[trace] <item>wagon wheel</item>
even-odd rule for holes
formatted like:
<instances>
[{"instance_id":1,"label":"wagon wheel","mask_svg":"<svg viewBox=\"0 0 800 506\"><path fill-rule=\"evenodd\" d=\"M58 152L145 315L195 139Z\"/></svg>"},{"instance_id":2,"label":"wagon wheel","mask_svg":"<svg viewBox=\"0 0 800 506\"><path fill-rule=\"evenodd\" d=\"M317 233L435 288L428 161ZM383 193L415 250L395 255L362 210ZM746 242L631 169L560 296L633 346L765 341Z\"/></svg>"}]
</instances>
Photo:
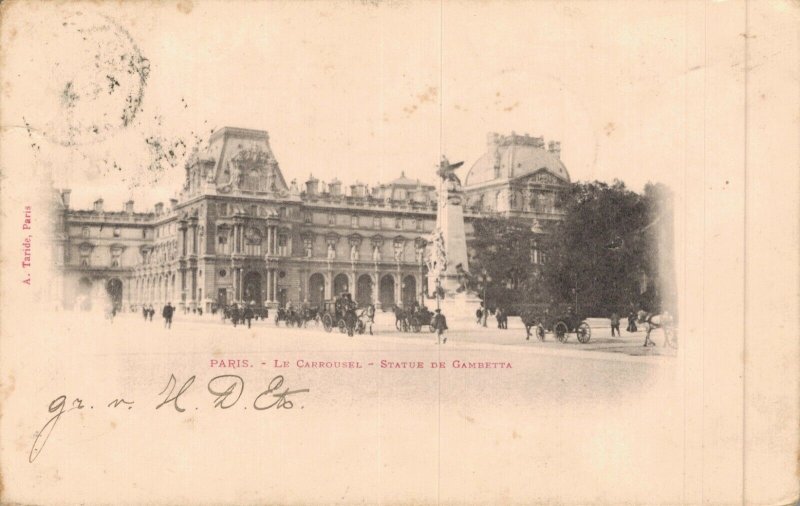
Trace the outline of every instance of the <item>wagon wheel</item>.
<instances>
[{"instance_id":1,"label":"wagon wheel","mask_svg":"<svg viewBox=\"0 0 800 506\"><path fill-rule=\"evenodd\" d=\"M577 339L581 344L585 344L589 342L591 334L591 330L588 324L585 321L580 323L580 324L576 330Z\"/></svg>"},{"instance_id":2,"label":"wagon wheel","mask_svg":"<svg viewBox=\"0 0 800 506\"><path fill-rule=\"evenodd\" d=\"M357 326L357 333L360 334L364 334L366 327L365 323L363 321L359 320Z\"/></svg>"},{"instance_id":3,"label":"wagon wheel","mask_svg":"<svg viewBox=\"0 0 800 506\"><path fill-rule=\"evenodd\" d=\"M347 331L347 327L346 323L344 319L340 318L337 325L340 332L341 333L346 333Z\"/></svg>"},{"instance_id":4,"label":"wagon wheel","mask_svg":"<svg viewBox=\"0 0 800 506\"><path fill-rule=\"evenodd\" d=\"M433 333L437 330L431 322L428 326L430 332Z\"/></svg>"},{"instance_id":5,"label":"wagon wheel","mask_svg":"<svg viewBox=\"0 0 800 506\"><path fill-rule=\"evenodd\" d=\"M326 332L331 332L333 327L333 319L330 314L325 314L322 318L322 323L324 328Z\"/></svg>"},{"instance_id":6,"label":"wagon wheel","mask_svg":"<svg viewBox=\"0 0 800 506\"><path fill-rule=\"evenodd\" d=\"M412 316L411 322L411 326L412 330L416 333L419 333L421 330L421 324L418 319L419 318L413 317Z\"/></svg>"},{"instance_id":7,"label":"wagon wheel","mask_svg":"<svg viewBox=\"0 0 800 506\"><path fill-rule=\"evenodd\" d=\"M536 334L537 338L541 341L545 341L545 329L544 327L541 323L536 326Z\"/></svg>"},{"instance_id":8,"label":"wagon wheel","mask_svg":"<svg viewBox=\"0 0 800 506\"><path fill-rule=\"evenodd\" d=\"M562 343L566 343L568 339L568 327L565 322L559 321L554 328L554 332L557 340Z\"/></svg>"}]
</instances>

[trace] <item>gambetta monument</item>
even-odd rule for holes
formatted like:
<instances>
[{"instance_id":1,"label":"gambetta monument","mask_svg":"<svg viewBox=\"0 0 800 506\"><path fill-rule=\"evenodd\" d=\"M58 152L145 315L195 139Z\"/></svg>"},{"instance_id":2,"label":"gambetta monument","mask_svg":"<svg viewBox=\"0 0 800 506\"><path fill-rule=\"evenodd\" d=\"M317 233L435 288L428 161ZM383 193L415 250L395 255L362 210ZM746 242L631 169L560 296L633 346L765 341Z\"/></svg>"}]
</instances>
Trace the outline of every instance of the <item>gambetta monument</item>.
<instances>
[{"instance_id":1,"label":"gambetta monument","mask_svg":"<svg viewBox=\"0 0 800 506\"><path fill-rule=\"evenodd\" d=\"M466 280L469 274L469 268L463 210L464 196L460 180L454 171L464 163L451 164L443 155L437 173L439 177L438 186L437 225L431 237L431 245L427 262L428 272L428 285L431 295L438 298L437 303L448 319L472 318L481 301L475 293L466 288Z\"/></svg>"}]
</instances>

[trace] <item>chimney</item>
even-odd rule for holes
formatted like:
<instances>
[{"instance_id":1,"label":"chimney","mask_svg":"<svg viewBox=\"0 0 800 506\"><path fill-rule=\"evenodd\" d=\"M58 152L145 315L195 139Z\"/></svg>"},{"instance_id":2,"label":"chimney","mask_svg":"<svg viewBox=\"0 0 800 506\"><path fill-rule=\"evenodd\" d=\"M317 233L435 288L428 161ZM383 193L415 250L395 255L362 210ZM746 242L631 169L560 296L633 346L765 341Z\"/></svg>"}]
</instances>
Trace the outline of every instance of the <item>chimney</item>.
<instances>
[{"instance_id":1,"label":"chimney","mask_svg":"<svg viewBox=\"0 0 800 506\"><path fill-rule=\"evenodd\" d=\"M334 196L337 196L341 195L341 182L337 179L336 178L330 182L329 185L329 193Z\"/></svg>"},{"instance_id":2,"label":"chimney","mask_svg":"<svg viewBox=\"0 0 800 506\"><path fill-rule=\"evenodd\" d=\"M548 150L552 153L553 153L559 158L560 158L561 148L560 142L558 141L550 141L548 145Z\"/></svg>"},{"instance_id":3,"label":"chimney","mask_svg":"<svg viewBox=\"0 0 800 506\"><path fill-rule=\"evenodd\" d=\"M104 202L102 198L98 199L98 200L94 201L93 206L94 212L101 213L103 212L103 202Z\"/></svg>"},{"instance_id":4,"label":"chimney","mask_svg":"<svg viewBox=\"0 0 800 506\"><path fill-rule=\"evenodd\" d=\"M178 202L178 199L174 198L170 198L170 208L171 210L175 210L177 206Z\"/></svg>"},{"instance_id":5,"label":"chimney","mask_svg":"<svg viewBox=\"0 0 800 506\"><path fill-rule=\"evenodd\" d=\"M364 197L365 195L365 186L363 183L357 182L355 184L351 185L350 190L351 188L351 196L356 197Z\"/></svg>"},{"instance_id":6,"label":"chimney","mask_svg":"<svg viewBox=\"0 0 800 506\"><path fill-rule=\"evenodd\" d=\"M305 182L306 190L306 195L316 195L318 191L318 180L311 175L310 175L309 179Z\"/></svg>"},{"instance_id":7,"label":"chimney","mask_svg":"<svg viewBox=\"0 0 800 506\"><path fill-rule=\"evenodd\" d=\"M162 214L163 210L163 203L161 202L155 204L155 211L156 215L158 215Z\"/></svg>"},{"instance_id":8,"label":"chimney","mask_svg":"<svg viewBox=\"0 0 800 506\"><path fill-rule=\"evenodd\" d=\"M71 190L72 189L65 189L61 191L61 196L64 207L68 209L70 204Z\"/></svg>"},{"instance_id":9,"label":"chimney","mask_svg":"<svg viewBox=\"0 0 800 506\"><path fill-rule=\"evenodd\" d=\"M129 214L133 214L134 212L134 201L132 200L128 200L124 205L124 211Z\"/></svg>"}]
</instances>

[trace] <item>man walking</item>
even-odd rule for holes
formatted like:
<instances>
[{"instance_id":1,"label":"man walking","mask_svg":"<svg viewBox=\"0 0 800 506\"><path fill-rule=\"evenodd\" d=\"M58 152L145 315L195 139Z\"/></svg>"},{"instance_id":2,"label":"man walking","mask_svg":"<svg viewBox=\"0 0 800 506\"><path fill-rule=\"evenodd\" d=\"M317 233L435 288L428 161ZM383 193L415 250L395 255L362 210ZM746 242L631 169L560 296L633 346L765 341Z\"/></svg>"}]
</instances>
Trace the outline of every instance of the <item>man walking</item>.
<instances>
[{"instance_id":1,"label":"man walking","mask_svg":"<svg viewBox=\"0 0 800 506\"><path fill-rule=\"evenodd\" d=\"M174 308L171 304L171 302L167 302L167 304L163 307L162 311L162 315L164 319L165 323L165 328L171 329L171 325L174 312Z\"/></svg>"},{"instance_id":2,"label":"man walking","mask_svg":"<svg viewBox=\"0 0 800 506\"><path fill-rule=\"evenodd\" d=\"M620 317L616 312L612 312L610 319L611 327L611 336L614 337L615 335L615 329L616 331L616 335L621 337L620 326Z\"/></svg>"},{"instance_id":3,"label":"man walking","mask_svg":"<svg viewBox=\"0 0 800 506\"><path fill-rule=\"evenodd\" d=\"M243 313L243 317L247 324L247 328L251 328L251 322L253 318L254 314L252 307L249 305L247 305L244 310Z\"/></svg>"},{"instance_id":4,"label":"man walking","mask_svg":"<svg viewBox=\"0 0 800 506\"><path fill-rule=\"evenodd\" d=\"M446 337L442 338L443 332L448 329L447 325L445 315L441 313L441 310L437 308L433 317L433 327L437 333L437 345L440 341L442 343L446 343L447 339Z\"/></svg>"}]
</instances>

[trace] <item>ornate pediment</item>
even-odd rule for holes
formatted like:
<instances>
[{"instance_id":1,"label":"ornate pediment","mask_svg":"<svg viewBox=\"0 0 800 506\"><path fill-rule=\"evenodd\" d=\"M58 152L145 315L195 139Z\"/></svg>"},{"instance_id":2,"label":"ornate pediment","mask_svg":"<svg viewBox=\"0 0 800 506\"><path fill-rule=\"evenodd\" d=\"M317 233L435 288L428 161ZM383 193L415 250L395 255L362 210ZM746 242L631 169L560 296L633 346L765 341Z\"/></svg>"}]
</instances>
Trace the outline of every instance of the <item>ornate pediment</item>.
<instances>
[{"instance_id":1,"label":"ornate pediment","mask_svg":"<svg viewBox=\"0 0 800 506\"><path fill-rule=\"evenodd\" d=\"M560 185L564 185L564 181L559 177L554 175L546 169L543 168L526 178L526 181L539 184Z\"/></svg>"}]
</instances>

